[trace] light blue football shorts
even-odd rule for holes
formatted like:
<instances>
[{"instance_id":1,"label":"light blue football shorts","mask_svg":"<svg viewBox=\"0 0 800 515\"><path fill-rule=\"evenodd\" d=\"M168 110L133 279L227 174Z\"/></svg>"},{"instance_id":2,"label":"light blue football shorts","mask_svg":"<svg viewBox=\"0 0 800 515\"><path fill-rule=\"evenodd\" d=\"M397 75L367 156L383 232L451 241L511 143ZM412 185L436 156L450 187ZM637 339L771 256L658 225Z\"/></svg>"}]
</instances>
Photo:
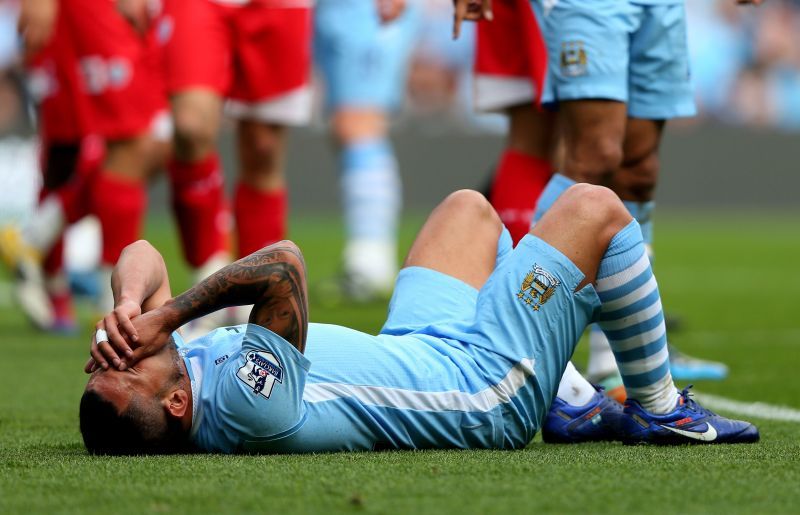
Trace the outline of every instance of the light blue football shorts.
<instances>
[{"instance_id":1,"label":"light blue football shorts","mask_svg":"<svg viewBox=\"0 0 800 515\"><path fill-rule=\"evenodd\" d=\"M548 73L542 99L544 103L584 99L609 99L627 103L629 116L644 119L663 119L692 116L696 113L690 76L687 42L685 8L682 2L652 5L618 0L560 0L543 7L541 1L533 1L533 7L542 26L548 52Z\"/></svg>"},{"instance_id":2,"label":"light blue football shorts","mask_svg":"<svg viewBox=\"0 0 800 515\"><path fill-rule=\"evenodd\" d=\"M504 424L504 448L523 447L533 438L550 406L564 370L582 333L601 304L591 283L575 292L584 275L569 259L541 239L528 235L513 250L510 236L505 230L499 241L496 268L482 289L478 290L455 278L430 269L411 266L401 270L390 305L388 318L381 333L395 335L412 334L433 336L468 353L474 360L489 385L495 385L495 392L508 399L501 407Z\"/></svg>"},{"instance_id":3,"label":"light blue football shorts","mask_svg":"<svg viewBox=\"0 0 800 515\"><path fill-rule=\"evenodd\" d=\"M318 0L315 10L314 35L315 58L325 83L325 102L328 109L336 109L342 107L372 107L388 110L396 108L403 99L409 62L420 20L420 13L415 1L409 1L404 11L399 18L383 25L379 20L374 0Z\"/></svg>"}]
</instances>

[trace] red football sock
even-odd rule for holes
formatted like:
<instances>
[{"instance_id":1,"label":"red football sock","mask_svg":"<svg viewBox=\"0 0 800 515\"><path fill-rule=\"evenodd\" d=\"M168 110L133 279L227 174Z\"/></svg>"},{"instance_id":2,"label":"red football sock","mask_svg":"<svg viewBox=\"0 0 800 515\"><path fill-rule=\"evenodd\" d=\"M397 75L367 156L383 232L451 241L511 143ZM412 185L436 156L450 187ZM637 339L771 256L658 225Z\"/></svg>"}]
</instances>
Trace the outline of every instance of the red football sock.
<instances>
[{"instance_id":1,"label":"red football sock","mask_svg":"<svg viewBox=\"0 0 800 515\"><path fill-rule=\"evenodd\" d=\"M502 155L497 168L493 182L490 199L501 219L508 229L515 244L529 232L531 222L537 200L553 173L550 161L528 155L514 150L506 149Z\"/></svg>"},{"instance_id":2,"label":"red football sock","mask_svg":"<svg viewBox=\"0 0 800 515\"><path fill-rule=\"evenodd\" d=\"M47 276L55 276L62 272L63 266L63 261L64 239L62 234L56 241L50 250L46 255L43 264L43 270Z\"/></svg>"},{"instance_id":3,"label":"red football sock","mask_svg":"<svg viewBox=\"0 0 800 515\"><path fill-rule=\"evenodd\" d=\"M212 256L226 250L229 221L224 196L224 185L219 160L215 153L203 160L191 163L174 160L168 164L172 186L172 205L178 224L185 260L196 269L206 263Z\"/></svg>"},{"instance_id":4,"label":"red football sock","mask_svg":"<svg viewBox=\"0 0 800 515\"><path fill-rule=\"evenodd\" d=\"M59 197L63 210L66 222L69 224L77 222L89 213L91 204L91 195L90 190L91 186L99 172L97 169L93 170L89 169L82 170L78 169L73 177L62 187L54 191Z\"/></svg>"},{"instance_id":5,"label":"red football sock","mask_svg":"<svg viewBox=\"0 0 800 515\"><path fill-rule=\"evenodd\" d=\"M98 173L91 185L90 190L92 212L97 216L101 224L102 240L102 264L107 265L115 265L124 247L133 242L140 237L142 224L146 206L146 189L143 181L137 181L116 177L106 171Z\"/></svg>"},{"instance_id":6,"label":"red football sock","mask_svg":"<svg viewBox=\"0 0 800 515\"><path fill-rule=\"evenodd\" d=\"M287 214L287 195L285 190L279 190L263 192L240 182L237 187L234 202L234 211L238 232L238 251L240 257L248 255L268 245L285 238Z\"/></svg>"}]
</instances>

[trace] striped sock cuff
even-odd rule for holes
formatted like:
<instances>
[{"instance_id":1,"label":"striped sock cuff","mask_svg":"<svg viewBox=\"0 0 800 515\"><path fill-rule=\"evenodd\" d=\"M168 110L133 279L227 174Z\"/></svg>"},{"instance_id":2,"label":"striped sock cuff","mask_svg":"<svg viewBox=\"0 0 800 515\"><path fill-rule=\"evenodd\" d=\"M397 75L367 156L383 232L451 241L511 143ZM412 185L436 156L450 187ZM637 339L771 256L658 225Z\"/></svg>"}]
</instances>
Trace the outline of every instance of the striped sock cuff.
<instances>
[{"instance_id":1,"label":"striped sock cuff","mask_svg":"<svg viewBox=\"0 0 800 515\"><path fill-rule=\"evenodd\" d=\"M639 262L642 255L646 255L641 232L638 222L633 220L613 237L601 261L597 275L598 279L598 291L603 290L601 280L615 275L626 270Z\"/></svg>"}]
</instances>

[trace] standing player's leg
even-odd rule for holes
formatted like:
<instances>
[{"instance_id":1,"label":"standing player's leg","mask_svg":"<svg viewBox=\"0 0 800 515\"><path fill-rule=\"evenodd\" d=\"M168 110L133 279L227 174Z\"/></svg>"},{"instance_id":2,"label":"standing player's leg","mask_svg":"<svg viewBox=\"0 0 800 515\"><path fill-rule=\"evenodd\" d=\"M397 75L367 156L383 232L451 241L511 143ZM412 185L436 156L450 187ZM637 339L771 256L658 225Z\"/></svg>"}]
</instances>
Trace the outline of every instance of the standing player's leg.
<instances>
[{"instance_id":1,"label":"standing player's leg","mask_svg":"<svg viewBox=\"0 0 800 515\"><path fill-rule=\"evenodd\" d=\"M475 108L480 111L502 111L508 115L509 129L506 145L498 161L491 187L490 200L516 243L528 232L536 201L552 175L552 159L556 137L554 113L537 109L532 103L537 93L533 78L537 66L547 66L544 62L538 63L535 49L531 48L539 34L531 33L538 23L528 1L498 2L494 7L492 20L478 22L475 57Z\"/></svg>"},{"instance_id":2,"label":"standing player's leg","mask_svg":"<svg viewBox=\"0 0 800 515\"><path fill-rule=\"evenodd\" d=\"M37 328L48 330L54 325L55 314L45 287L45 272L43 268L49 252L58 241L64 226L64 209L58 195L46 194L47 187L62 186L74 177L84 123L83 101L77 100L81 96L75 57L68 38L68 30L64 13L59 12L50 41L37 53L25 56L32 96L39 105L39 134L42 141L41 166L43 188L40 192L40 201L32 214L20 227L6 225L0 233L0 256L14 271L15 280L14 289L15 297L23 312Z\"/></svg>"},{"instance_id":3,"label":"standing player's leg","mask_svg":"<svg viewBox=\"0 0 800 515\"><path fill-rule=\"evenodd\" d=\"M559 102L559 120L565 152L562 168L550 181L537 202L533 219L534 223L538 222L560 196L565 191L574 183L579 182L610 186L615 172L622 163L627 118L626 113L626 104L620 101L602 100L571 100Z\"/></svg>"},{"instance_id":4,"label":"standing player's leg","mask_svg":"<svg viewBox=\"0 0 800 515\"><path fill-rule=\"evenodd\" d=\"M629 117L622 165L614 175L612 186L640 224L652 259L652 218L655 205L654 194L660 166L658 153L664 120L695 115L694 97L689 77L685 6L679 2L667 5L643 6L639 26L631 38L630 57L630 87L628 107ZM708 361L688 356L671 347L670 357L673 376L681 380L722 379L727 376L727 367L722 363Z\"/></svg>"},{"instance_id":5,"label":"standing player's leg","mask_svg":"<svg viewBox=\"0 0 800 515\"><path fill-rule=\"evenodd\" d=\"M491 188L490 200L497 210L510 232L515 243L527 234L537 201L552 176L552 164L556 135L554 113L539 110L531 103L512 107L506 110L509 118L509 132L506 146L499 160Z\"/></svg>"},{"instance_id":6,"label":"standing player's leg","mask_svg":"<svg viewBox=\"0 0 800 515\"><path fill-rule=\"evenodd\" d=\"M391 290L397 271L397 229L402 200L402 187L397 164L389 137L389 116L401 101L419 14L416 2L410 2L397 19L385 22L380 21L376 4L369 2L340 2L336 0L325 0L318 3L315 12L315 35L316 55L326 86L326 107L331 113L331 127L340 155L340 178L346 237L343 259L344 273L343 293L355 300L364 300L385 295Z\"/></svg>"},{"instance_id":7,"label":"standing player's leg","mask_svg":"<svg viewBox=\"0 0 800 515\"><path fill-rule=\"evenodd\" d=\"M240 164L239 178L234 199L234 215L237 227L239 256L243 256L286 237L288 202L284 168L287 127L306 124L310 118L311 98L309 82L311 59L311 12L309 3L295 2L293 7L276 7L255 3L229 8L231 24L236 28L232 43L233 59L236 64L227 112L238 120L238 148Z\"/></svg>"},{"instance_id":8,"label":"standing player's leg","mask_svg":"<svg viewBox=\"0 0 800 515\"><path fill-rule=\"evenodd\" d=\"M287 231L288 200L284 165L287 130L285 126L251 119L238 121L238 149L240 166L239 177L234 199L234 209L238 238L238 256L246 256L265 246L285 238Z\"/></svg>"},{"instance_id":9,"label":"standing player's leg","mask_svg":"<svg viewBox=\"0 0 800 515\"><path fill-rule=\"evenodd\" d=\"M172 207L177 221L184 258L194 272L194 282L198 282L229 262L228 245L229 224L224 193L224 177L217 149L217 137L221 121L223 98L229 89L231 72L230 67L231 42L226 25L226 9L207 0L192 2L169 0L164 3L164 11L159 23L159 33L169 34L169 38L164 43L163 54L164 74L169 95L174 125L174 152L168 166L172 197Z\"/></svg>"},{"instance_id":10,"label":"standing player's leg","mask_svg":"<svg viewBox=\"0 0 800 515\"><path fill-rule=\"evenodd\" d=\"M64 266L64 229L80 220L89 212L88 187L99 169L105 152L105 146L101 138L91 135L83 138L79 143L46 145L43 154L43 186L40 196L40 204L24 228L23 237L45 257L43 264L46 291L53 310L53 322L50 329L59 332L72 332L77 328L72 303L72 293L68 276Z\"/></svg>"},{"instance_id":11,"label":"standing player's leg","mask_svg":"<svg viewBox=\"0 0 800 515\"><path fill-rule=\"evenodd\" d=\"M97 216L101 226L102 242L100 277L101 283L110 284L112 269L125 247L141 237L147 201L146 185L145 180L153 165L150 161L150 153L153 149L153 143L149 134L146 132L124 139L107 140L107 152L100 171L93 180L89 192L91 212ZM113 309L113 298L108 295L100 299L101 310Z\"/></svg>"},{"instance_id":12,"label":"standing player's leg","mask_svg":"<svg viewBox=\"0 0 800 515\"><path fill-rule=\"evenodd\" d=\"M190 88L174 92L171 96L171 108L175 125L173 157L168 164L169 176L172 190L172 206L178 226L184 257L194 272L194 282L198 282L230 261L227 250L228 221L224 195L224 178L216 146L217 135L221 121L222 100L218 93L204 88Z\"/></svg>"}]
</instances>

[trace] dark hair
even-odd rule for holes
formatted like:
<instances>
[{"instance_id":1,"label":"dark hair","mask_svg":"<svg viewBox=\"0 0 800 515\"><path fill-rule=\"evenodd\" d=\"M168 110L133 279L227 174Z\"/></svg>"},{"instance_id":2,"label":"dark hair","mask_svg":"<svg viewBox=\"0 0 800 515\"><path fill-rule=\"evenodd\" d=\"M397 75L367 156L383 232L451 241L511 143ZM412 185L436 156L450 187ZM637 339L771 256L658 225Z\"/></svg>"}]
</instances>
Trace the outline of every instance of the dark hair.
<instances>
[{"instance_id":1,"label":"dark hair","mask_svg":"<svg viewBox=\"0 0 800 515\"><path fill-rule=\"evenodd\" d=\"M92 455L103 455L167 454L188 451L188 438L179 420L168 417L161 403L161 398L170 386L178 382L184 374L176 363L181 359L171 338L167 350L171 353L176 365L173 375L156 395L148 398L136 393L133 394L126 409L121 411L111 402L92 389L85 391L81 399L79 413L80 429L86 449Z\"/></svg>"},{"instance_id":2,"label":"dark hair","mask_svg":"<svg viewBox=\"0 0 800 515\"><path fill-rule=\"evenodd\" d=\"M186 437L180 425L180 421L168 418L157 398L145 399L137 395L132 398L127 408L121 412L109 401L105 399L95 391L90 390L83 393L80 404L80 429L86 449L90 454L101 455L165 454L179 452L186 447Z\"/></svg>"}]
</instances>

